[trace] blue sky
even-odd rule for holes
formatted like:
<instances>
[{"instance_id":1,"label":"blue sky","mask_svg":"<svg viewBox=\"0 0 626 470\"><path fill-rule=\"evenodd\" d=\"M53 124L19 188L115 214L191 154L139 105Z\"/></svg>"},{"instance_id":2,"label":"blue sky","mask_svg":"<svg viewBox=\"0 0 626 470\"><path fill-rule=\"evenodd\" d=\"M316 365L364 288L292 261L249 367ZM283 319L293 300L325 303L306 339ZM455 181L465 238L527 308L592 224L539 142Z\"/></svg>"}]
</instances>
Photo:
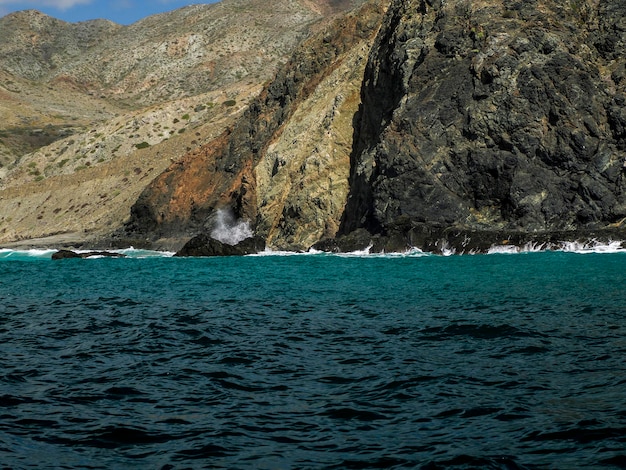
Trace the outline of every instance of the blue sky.
<instances>
[{"instance_id":1,"label":"blue sky","mask_svg":"<svg viewBox=\"0 0 626 470\"><path fill-rule=\"evenodd\" d=\"M71 22L85 21L91 19L105 18L120 24L130 24L149 15L172 10L193 4L204 3L214 3L218 0L198 1L170 0L35 0L0 0L0 17L15 11L30 9L35 9L54 17Z\"/></svg>"}]
</instances>

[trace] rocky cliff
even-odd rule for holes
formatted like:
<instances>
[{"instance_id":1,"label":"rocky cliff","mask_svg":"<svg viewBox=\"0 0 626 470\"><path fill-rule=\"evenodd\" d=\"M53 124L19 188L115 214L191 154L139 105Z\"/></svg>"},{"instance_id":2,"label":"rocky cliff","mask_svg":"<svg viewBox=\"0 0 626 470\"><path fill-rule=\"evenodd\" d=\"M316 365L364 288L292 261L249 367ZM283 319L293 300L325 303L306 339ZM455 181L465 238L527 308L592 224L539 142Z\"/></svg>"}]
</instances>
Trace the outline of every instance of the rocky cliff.
<instances>
[{"instance_id":1,"label":"rocky cliff","mask_svg":"<svg viewBox=\"0 0 626 470\"><path fill-rule=\"evenodd\" d=\"M375 234L393 235L395 246L431 244L436 237L458 238L467 241L473 236L495 243L513 233L539 234L557 233L563 237L578 237L586 231L614 229L614 236L624 238L626 211L626 82L625 78L626 6L623 2L597 1L498 1L494 2L402 0L393 2L373 50L365 76L352 161L351 190L341 229L344 235L362 227Z\"/></svg>"},{"instance_id":2,"label":"rocky cliff","mask_svg":"<svg viewBox=\"0 0 626 470\"><path fill-rule=\"evenodd\" d=\"M340 21L297 53L230 132L179 167L172 167L147 190L134 207L132 231L171 235L182 226L191 231L209 230L213 210L230 205L240 217L254 222L257 234L266 237L271 248L304 248L320 239L339 237L316 245L326 249L352 249L373 243L376 249L402 250L412 246L439 250L442 243L456 245L458 249L485 249L493 243L524 242L599 236L624 238L626 142L624 59L626 6L611 2L571 1L496 2L393 0L373 45L367 41L377 27L380 3ZM357 84L363 52L371 49L363 79Z\"/></svg>"},{"instance_id":3,"label":"rocky cliff","mask_svg":"<svg viewBox=\"0 0 626 470\"><path fill-rule=\"evenodd\" d=\"M120 244L150 242L168 238L187 237L203 231L210 231L217 209L230 209L238 217L254 224L256 235L264 237L270 247L284 249L306 249L321 238L334 236L338 230L348 191L348 182L353 133L353 117L358 108L360 88L369 49L380 24L384 9L380 2L370 2L355 11L341 16L300 45L289 61L247 109L241 119L218 138L191 152L182 160L172 165L149 185L133 207L131 220L120 235Z\"/></svg>"}]
</instances>

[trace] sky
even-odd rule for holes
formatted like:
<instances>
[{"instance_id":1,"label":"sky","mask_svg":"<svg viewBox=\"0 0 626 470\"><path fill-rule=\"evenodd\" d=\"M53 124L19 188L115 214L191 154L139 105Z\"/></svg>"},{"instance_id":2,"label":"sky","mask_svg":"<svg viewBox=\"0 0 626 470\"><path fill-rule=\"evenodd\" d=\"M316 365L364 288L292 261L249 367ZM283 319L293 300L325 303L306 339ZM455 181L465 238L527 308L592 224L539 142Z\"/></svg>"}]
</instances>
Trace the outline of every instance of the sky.
<instances>
[{"instance_id":1,"label":"sky","mask_svg":"<svg viewBox=\"0 0 626 470\"><path fill-rule=\"evenodd\" d=\"M219 0L192 1L182 0L0 0L0 17L15 11L31 9L35 9L56 18L70 22L76 22L102 18L111 20L119 24L128 25L150 15L180 8L189 5L201 3L214 3Z\"/></svg>"}]
</instances>

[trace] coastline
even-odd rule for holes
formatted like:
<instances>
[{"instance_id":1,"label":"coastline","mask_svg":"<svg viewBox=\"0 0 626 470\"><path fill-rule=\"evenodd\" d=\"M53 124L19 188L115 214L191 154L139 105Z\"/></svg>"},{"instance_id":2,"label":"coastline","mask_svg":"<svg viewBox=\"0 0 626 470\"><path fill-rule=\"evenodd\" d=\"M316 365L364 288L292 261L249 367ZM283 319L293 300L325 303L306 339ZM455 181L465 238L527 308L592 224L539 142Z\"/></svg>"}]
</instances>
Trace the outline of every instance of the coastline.
<instances>
[{"instance_id":1,"label":"coastline","mask_svg":"<svg viewBox=\"0 0 626 470\"><path fill-rule=\"evenodd\" d=\"M107 250L132 248L153 250L158 251L178 251L192 237L180 237L164 238L153 241L137 239L121 239L111 236L91 236L83 232L67 232L41 237L31 238L4 242L0 242L0 249L13 249L17 250L40 249L82 249Z\"/></svg>"},{"instance_id":2,"label":"coastline","mask_svg":"<svg viewBox=\"0 0 626 470\"><path fill-rule=\"evenodd\" d=\"M85 237L85 234L80 232L69 232L42 237L18 240L7 242L0 242L0 248L11 249L46 249L67 248L71 247L75 248L79 248L89 241L88 237Z\"/></svg>"},{"instance_id":3,"label":"coastline","mask_svg":"<svg viewBox=\"0 0 626 470\"><path fill-rule=\"evenodd\" d=\"M533 251L585 251L626 250L626 231L622 228L607 228L596 230L582 230L543 232L503 231L478 231L455 229L438 230L413 227L410 231L391 231L385 234L372 234L363 229L359 229L346 235L320 241L307 250L297 252L319 252L341 254L359 253L364 254L405 254L417 251L427 254L450 255L528 252ZM26 251L30 250L115 251L130 249L177 253L181 256L199 256L246 255L274 251L260 246L241 252L239 245L233 245L234 253L223 253L218 250L207 254L202 251L184 254L186 243L203 237L165 238L152 241L145 239L119 239L115 237L92 237L80 232L68 232L42 237L0 243L0 250ZM210 240L205 236L200 244L202 249Z\"/></svg>"}]
</instances>

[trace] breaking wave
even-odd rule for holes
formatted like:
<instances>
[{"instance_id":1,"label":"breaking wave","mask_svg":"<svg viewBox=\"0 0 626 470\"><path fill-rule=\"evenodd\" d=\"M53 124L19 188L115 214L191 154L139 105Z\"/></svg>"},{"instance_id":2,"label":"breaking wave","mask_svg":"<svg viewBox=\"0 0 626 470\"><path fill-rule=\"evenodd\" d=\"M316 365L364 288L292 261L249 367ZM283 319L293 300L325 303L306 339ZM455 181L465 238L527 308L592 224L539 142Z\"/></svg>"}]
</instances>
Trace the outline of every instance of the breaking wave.
<instances>
[{"instance_id":1,"label":"breaking wave","mask_svg":"<svg viewBox=\"0 0 626 470\"><path fill-rule=\"evenodd\" d=\"M50 260L53 254L59 250L55 249L30 249L26 250L0 249L0 261L25 261ZM142 259L147 258L164 258L173 256L175 252L135 249L133 246L125 249L106 250L112 253L124 254L126 258ZM72 250L78 253L85 253L93 250ZM103 257L95 256L87 259L98 259Z\"/></svg>"},{"instance_id":2,"label":"breaking wave","mask_svg":"<svg viewBox=\"0 0 626 470\"><path fill-rule=\"evenodd\" d=\"M508 245L494 245L488 250L487 254L509 254L552 251L559 251L571 253L585 254L594 253L615 253L626 252L626 242L620 241L606 241L602 242L594 239L584 242L578 241L562 242L554 244L536 243L528 243L522 246Z\"/></svg>"},{"instance_id":3,"label":"breaking wave","mask_svg":"<svg viewBox=\"0 0 626 470\"><path fill-rule=\"evenodd\" d=\"M215 226L211 233L211 237L223 243L230 245L235 245L244 240L253 236L254 234L248 221L241 220L237 220L232 211L225 209L221 209L216 212Z\"/></svg>"}]
</instances>

